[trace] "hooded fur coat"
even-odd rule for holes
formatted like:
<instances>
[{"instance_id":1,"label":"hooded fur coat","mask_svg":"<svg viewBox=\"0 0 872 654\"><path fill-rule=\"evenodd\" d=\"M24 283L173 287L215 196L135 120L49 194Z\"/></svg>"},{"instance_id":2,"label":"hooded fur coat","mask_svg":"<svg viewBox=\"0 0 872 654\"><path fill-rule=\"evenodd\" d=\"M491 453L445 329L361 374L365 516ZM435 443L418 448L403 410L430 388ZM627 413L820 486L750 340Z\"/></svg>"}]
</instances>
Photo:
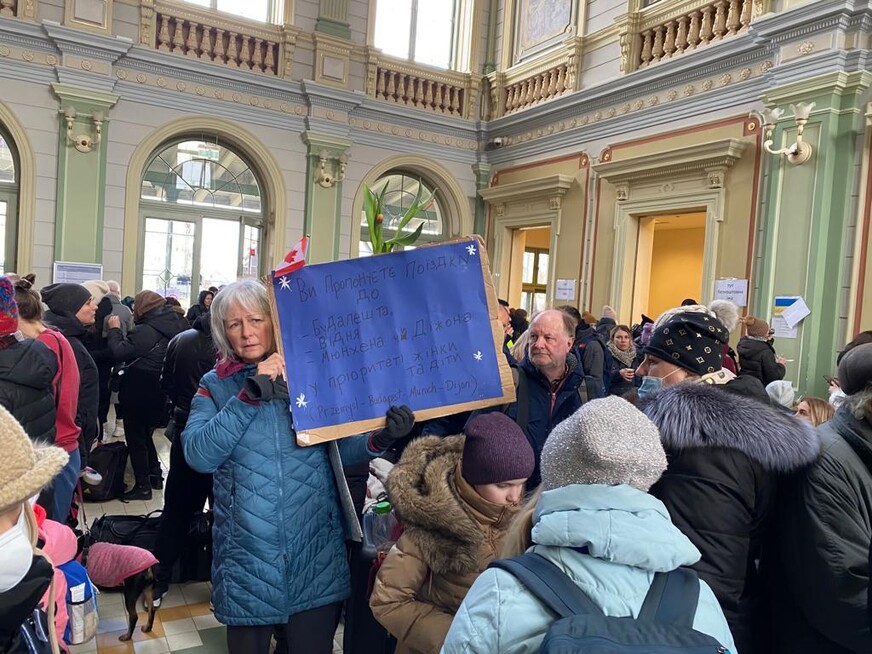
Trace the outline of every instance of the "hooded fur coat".
<instances>
[{"instance_id":1,"label":"hooded fur coat","mask_svg":"<svg viewBox=\"0 0 872 654\"><path fill-rule=\"evenodd\" d=\"M810 424L777 411L758 401L726 392L715 385L684 383L665 388L642 408L660 430L663 445L668 457L668 469L650 492L664 502L674 523L702 553L702 559L694 568L713 590L723 609L739 652L746 654L764 651L755 646L760 625L753 622L759 615L763 594L756 564L777 510L776 494L779 480L803 470L815 460L820 448L819 440Z\"/></svg>"},{"instance_id":2,"label":"hooded fur coat","mask_svg":"<svg viewBox=\"0 0 872 654\"><path fill-rule=\"evenodd\" d=\"M388 495L405 530L379 569L370 603L374 616L399 642L397 654L439 653L454 616L473 582L499 554L505 533L518 507L497 505L483 499L461 476L461 464L464 436L443 438L430 436L415 440L407 447L399 464L394 467L387 481Z\"/></svg>"}]
</instances>

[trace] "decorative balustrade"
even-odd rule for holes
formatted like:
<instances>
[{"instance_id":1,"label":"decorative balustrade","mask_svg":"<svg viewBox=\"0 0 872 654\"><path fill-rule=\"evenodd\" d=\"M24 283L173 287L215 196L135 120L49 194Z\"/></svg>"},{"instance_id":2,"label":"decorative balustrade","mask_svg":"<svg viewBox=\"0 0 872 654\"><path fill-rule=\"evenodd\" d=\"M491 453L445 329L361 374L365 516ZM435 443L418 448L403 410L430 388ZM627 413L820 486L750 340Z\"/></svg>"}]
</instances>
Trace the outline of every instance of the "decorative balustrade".
<instances>
[{"instance_id":1,"label":"decorative balustrade","mask_svg":"<svg viewBox=\"0 0 872 654\"><path fill-rule=\"evenodd\" d=\"M646 67L661 61L675 57L747 31L753 19L763 11L764 2L757 0L717 0L701 5L692 1L677 4L653 4L638 12L634 12L623 17L623 28L621 32L622 69L626 72Z\"/></svg>"},{"instance_id":2,"label":"decorative balustrade","mask_svg":"<svg viewBox=\"0 0 872 654\"><path fill-rule=\"evenodd\" d=\"M495 72L488 74L487 79L490 93L488 109L484 118L492 119L527 109L576 90L581 49L581 39L574 37L566 40L556 49L532 60L515 66L504 72Z\"/></svg>"},{"instance_id":3,"label":"decorative balustrade","mask_svg":"<svg viewBox=\"0 0 872 654\"><path fill-rule=\"evenodd\" d=\"M162 51L186 56L190 58L222 64L234 68L270 75L282 75L287 63L283 54L288 45L283 38L282 29L274 25L250 24L235 17L223 17L214 13L168 3L152 3L147 0L142 3L143 13L141 43Z\"/></svg>"},{"instance_id":4,"label":"decorative balustrade","mask_svg":"<svg viewBox=\"0 0 872 654\"><path fill-rule=\"evenodd\" d=\"M468 118L475 114L478 97L478 80L469 74L436 70L417 65L412 62L394 60L386 57L377 51L371 50L368 54L368 70L367 93L376 99L452 116Z\"/></svg>"},{"instance_id":5,"label":"decorative balustrade","mask_svg":"<svg viewBox=\"0 0 872 654\"><path fill-rule=\"evenodd\" d=\"M543 72L509 85L505 88L505 97L503 109L503 115L528 108L540 103L557 97L570 90L569 77L569 65L563 62Z\"/></svg>"}]
</instances>

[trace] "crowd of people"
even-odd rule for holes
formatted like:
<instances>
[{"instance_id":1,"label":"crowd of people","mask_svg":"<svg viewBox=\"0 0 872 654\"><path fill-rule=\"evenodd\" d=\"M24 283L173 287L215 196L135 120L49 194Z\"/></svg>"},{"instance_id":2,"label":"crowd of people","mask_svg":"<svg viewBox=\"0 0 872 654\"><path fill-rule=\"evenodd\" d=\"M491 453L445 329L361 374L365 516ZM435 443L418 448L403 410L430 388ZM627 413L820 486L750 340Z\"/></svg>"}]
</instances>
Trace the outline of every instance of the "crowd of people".
<instances>
[{"instance_id":1,"label":"crowd of people","mask_svg":"<svg viewBox=\"0 0 872 654\"><path fill-rule=\"evenodd\" d=\"M189 311L148 289L124 303L117 283L52 284L37 290L34 278L0 277L0 406L0 448L14 456L0 476L0 651L27 651L23 641L59 619L48 589L53 570L35 544L45 545L45 521L76 525L74 492L80 482L100 483L87 458L101 442L119 434L127 440L135 483L123 497L143 500L164 486L164 510L156 545L156 598L166 593L187 523L208 504L214 513L212 595L216 619L225 624L230 653L288 652L328 653L352 587L348 557L356 552L369 468L388 468L384 493L400 526L378 559L369 600L372 615L394 639L399 654L535 652L560 640L582 646L630 618L636 639L659 638L660 647L692 642L741 653L872 653L870 564L872 533L872 331L861 333L834 357L829 398L797 397L767 323L722 300L705 306L691 299L655 318L623 325L609 306L598 317L568 304L528 315L501 302L498 315L517 396L510 404L420 422L407 406L390 407L383 429L305 448L296 443L287 376L265 286L250 279L203 291ZM152 437L169 405L170 468L165 481ZM45 640L56 651L65 647L50 627ZM110 429L106 418L114 402L117 428ZM599 617L582 622L572 617L582 613ZM733 350L731 333L743 331Z\"/></svg>"}]
</instances>

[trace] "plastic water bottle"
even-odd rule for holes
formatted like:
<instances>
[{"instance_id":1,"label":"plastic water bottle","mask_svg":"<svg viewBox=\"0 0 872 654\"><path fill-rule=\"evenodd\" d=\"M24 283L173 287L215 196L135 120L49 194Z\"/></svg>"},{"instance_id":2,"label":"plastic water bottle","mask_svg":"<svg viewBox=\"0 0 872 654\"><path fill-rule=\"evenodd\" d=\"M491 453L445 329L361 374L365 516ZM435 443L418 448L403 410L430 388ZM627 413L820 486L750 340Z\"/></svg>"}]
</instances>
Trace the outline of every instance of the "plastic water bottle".
<instances>
[{"instance_id":1,"label":"plastic water bottle","mask_svg":"<svg viewBox=\"0 0 872 654\"><path fill-rule=\"evenodd\" d=\"M385 552L392 546L394 541L392 537L397 521L392 511L392 507L390 501L381 501L374 505L372 510L365 515L366 530L369 543L378 551Z\"/></svg>"}]
</instances>

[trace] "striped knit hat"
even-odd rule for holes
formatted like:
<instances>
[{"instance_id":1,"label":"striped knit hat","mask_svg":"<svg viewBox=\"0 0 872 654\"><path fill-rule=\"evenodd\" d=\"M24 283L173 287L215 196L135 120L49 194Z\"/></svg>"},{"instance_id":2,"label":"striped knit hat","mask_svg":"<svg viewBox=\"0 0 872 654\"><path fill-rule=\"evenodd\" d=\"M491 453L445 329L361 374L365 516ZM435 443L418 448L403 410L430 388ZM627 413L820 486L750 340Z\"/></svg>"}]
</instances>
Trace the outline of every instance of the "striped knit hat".
<instances>
[{"instance_id":1,"label":"striped knit hat","mask_svg":"<svg viewBox=\"0 0 872 654\"><path fill-rule=\"evenodd\" d=\"M0 278L0 337L6 336L15 333L18 329L18 320L19 314L17 305L15 301L14 288L12 282L5 276Z\"/></svg>"}]
</instances>

